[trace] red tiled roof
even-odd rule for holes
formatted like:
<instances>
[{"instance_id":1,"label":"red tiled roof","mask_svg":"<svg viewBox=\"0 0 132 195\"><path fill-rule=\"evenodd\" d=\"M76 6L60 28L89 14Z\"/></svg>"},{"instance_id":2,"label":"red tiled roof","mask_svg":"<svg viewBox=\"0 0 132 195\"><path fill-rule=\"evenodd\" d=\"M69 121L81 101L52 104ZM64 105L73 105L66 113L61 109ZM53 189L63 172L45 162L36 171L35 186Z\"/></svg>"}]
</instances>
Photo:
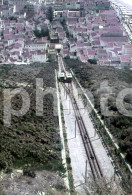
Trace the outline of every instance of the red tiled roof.
<instances>
[{"instance_id":1,"label":"red tiled roof","mask_svg":"<svg viewBox=\"0 0 132 195\"><path fill-rule=\"evenodd\" d=\"M121 55L120 58L121 62L130 62L131 58L132 60L132 55Z\"/></svg>"}]
</instances>

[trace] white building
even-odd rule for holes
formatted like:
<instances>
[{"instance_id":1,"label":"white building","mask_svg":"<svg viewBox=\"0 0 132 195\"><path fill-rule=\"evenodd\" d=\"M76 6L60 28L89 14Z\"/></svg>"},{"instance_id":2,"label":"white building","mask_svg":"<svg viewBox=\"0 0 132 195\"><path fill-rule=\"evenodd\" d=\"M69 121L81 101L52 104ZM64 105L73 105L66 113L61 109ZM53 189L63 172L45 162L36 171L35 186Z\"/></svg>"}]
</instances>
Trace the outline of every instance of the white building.
<instances>
[{"instance_id":1,"label":"white building","mask_svg":"<svg viewBox=\"0 0 132 195\"><path fill-rule=\"evenodd\" d=\"M132 45L123 45L122 48L122 54L132 54Z\"/></svg>"},{"instance_id":2,"label":"white building","mask_svg":"<svg viewBox=\"0 0 132 195\"><path fill-rule=\"evenodd\" d=\"M40 51L36 52L36 53L32 55L32 61L34 62L38 62L45 63L47 60L47 56L45 51Z\"/></svg>"},{"instance_id":3,"label":"white building","mask_svg":"<svg viewBox=\"0 0 132 195\"><path fill-rule=\"evenodd\" d=\"M47 43L33 43L25 45L25 48L27 48L31 51L38 50L46 50L47 48Z\"/></svg>"}]
</instances>

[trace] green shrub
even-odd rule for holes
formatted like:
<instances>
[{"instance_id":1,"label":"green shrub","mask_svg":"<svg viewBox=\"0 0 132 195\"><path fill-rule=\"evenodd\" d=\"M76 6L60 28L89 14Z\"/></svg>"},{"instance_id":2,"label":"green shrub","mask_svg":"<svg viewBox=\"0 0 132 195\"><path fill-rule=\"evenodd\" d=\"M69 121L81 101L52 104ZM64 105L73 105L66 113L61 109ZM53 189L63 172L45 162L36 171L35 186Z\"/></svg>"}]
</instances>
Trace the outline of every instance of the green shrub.
<instances>
[{"instance_id":1,"label":"green shrub","mask_svg":"<svg viewBox=\"0 0 132 195\"><path fill-rule=\"evenodd\" d=\"M65 190L66 189L65 186L59 184L54 186L58 191Z\"/></svg>"},{"instance_id":2,"label":"green shrub","mask_svg":"<svg viewBox=\"0 0 132 195\"><path fill-rule=\"evenodd\" d=\"M66 161L68 165L69 164L71 163L71 158L70 157L66 157Z\"/></svg>"},{"instance_id":3,"label":"green shrub","mask_svg":"<svg viewBox=\"0 0 132 195\"><path fill-rule=\"evenodd\" d=\"M28 168L28 169L23 170L23 175L30 177L35 178L36 175L34 171Z\"/></svg>"}]
</instances>

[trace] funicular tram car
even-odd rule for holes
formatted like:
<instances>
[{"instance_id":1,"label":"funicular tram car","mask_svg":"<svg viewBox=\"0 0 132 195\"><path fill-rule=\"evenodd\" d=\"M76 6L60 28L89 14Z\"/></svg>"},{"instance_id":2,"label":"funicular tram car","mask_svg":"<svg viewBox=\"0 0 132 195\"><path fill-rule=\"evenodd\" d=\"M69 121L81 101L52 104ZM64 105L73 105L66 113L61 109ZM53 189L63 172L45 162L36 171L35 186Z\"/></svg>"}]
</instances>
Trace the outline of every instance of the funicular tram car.
<instances>
[{"instance_id":1,"label":"funicular tram car","mask_svg":"<svg viewBox=\"0 0 132 195\"><path fill-rule=\"evenodd\" d=\"M66 75L65 82L67 83L71 83L72 79L72 74L67 72Z\"/></svg>"},{"instance_id":2,"label":"funicular tram car","mask_svg":"<svg viewBox=\"0 0 132 195\"><path fill-rule=\"evenodd\" d=\"M67 72L66 73L62 72L60 73L58 73L58 81L60 82L67 83L71 83L72 79L72 74Z\"/></svg>"},{"instance_id":3,"label":"funicular tram car","mask_svg":"<svg viewBox=\"0 0 132 195\"><path fill-rule=\"evenodd\" d=\"M65 74L62 72L60 73L58 73L58 81L60 82L64 82L65 78Z\"/></svg>"}]
</instances>

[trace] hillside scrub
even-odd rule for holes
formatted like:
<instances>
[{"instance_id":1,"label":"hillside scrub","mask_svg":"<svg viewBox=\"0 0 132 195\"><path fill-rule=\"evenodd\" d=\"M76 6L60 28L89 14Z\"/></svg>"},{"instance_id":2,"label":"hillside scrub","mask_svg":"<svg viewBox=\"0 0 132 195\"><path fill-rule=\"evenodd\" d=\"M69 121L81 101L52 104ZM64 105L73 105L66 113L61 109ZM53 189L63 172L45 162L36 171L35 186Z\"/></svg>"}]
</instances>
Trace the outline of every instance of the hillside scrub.
<instances>
[{"instance_id":1,"label":"hillside scrub","mask_svg":"<svg viewBox=\"0 0 132 195\"><path fill-rule=\"evenodd\" d=\"M49 64L44 64L22 65L18 66L12 65L5 65L1 66L0 71L1 77L0 81L5 85L0 85L0 99L1 105L3 105L3 89L7 89L10 88L11 90L19 87L23 87L30 95L31 105L29 111L25 115L20 117L12 116L11 121L11 125L8 127L4 126L3 121L3 106L0 106L0 141L0 151L1 149L0 158L0 169L3 169L8 172L14 168L24 168L29 166L32 169L29 171L44 169L52 171L59 171L64 173L65 171L61 161L61 154L60 156L61 147L58 124L58 117L53 115L53 98L51 94L46 94L43 100L44 110L43 116L36 116L36 78L43 78L44 88L49 87L55 88L55 76L54 69L58 66L55 64ZM22 102L20 95L16 95L12 100L12 106L15 110L19 110L21 108Z\"/></svg>"}]
</instances>

